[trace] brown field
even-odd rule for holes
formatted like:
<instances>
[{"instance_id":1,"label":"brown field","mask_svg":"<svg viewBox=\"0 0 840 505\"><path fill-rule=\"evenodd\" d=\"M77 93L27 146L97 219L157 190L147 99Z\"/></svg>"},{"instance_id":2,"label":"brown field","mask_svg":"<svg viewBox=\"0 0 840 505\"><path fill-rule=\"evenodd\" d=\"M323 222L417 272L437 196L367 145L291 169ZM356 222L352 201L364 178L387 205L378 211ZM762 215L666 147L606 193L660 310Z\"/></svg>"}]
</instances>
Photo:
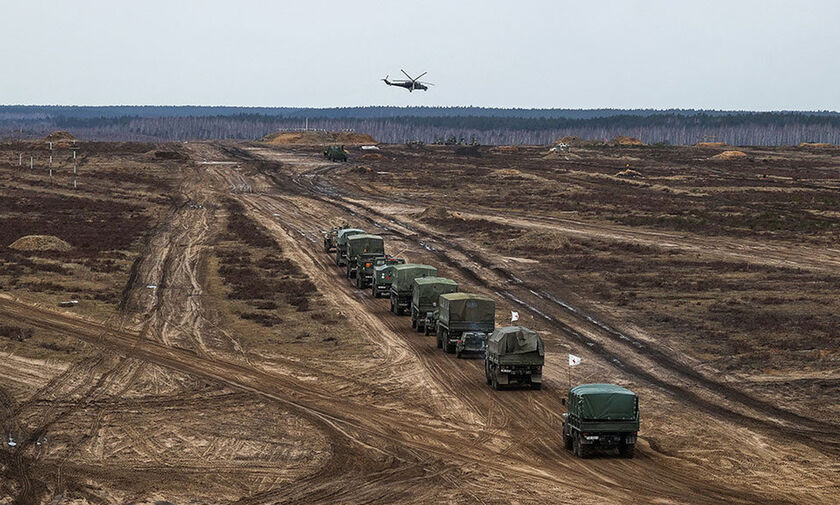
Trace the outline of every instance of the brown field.
<instances>
[{"instance_id":1,"label":"brown field","mask_svg":"<svg viewBox=\"0 0 840 505\"><path fill-rule=\"evenodd\" d=\"M73 190L72 155L63 147L54 152L54 178L47 176L45 144L0 143L0 504L83 503L185 504L206 503L549 503L616 504L735 503L822 504L837 502L840 481L840 148L742 148L744 156L715 158L730 147L583 146L555 154L534 146L502 149L431 146L383 146L377 158L351 148L351 163L328 163L318 147L235 143L119 144L80 142L78 188ZM388 311L388 302L355 290L321 247L321 231L344 221L386 237L387 252L436 266L465 290L487 293L497 298L497 325L506 324L512 309L544 337L547 352L544 390L495 392L484 384L481 360L457 360ZM583 357L572 381L621 383L640 394L643 418L636 459L577 459L563 449L560 430L568 351ZM69 250L17 250L8 246L26 235L52 235L71 245ZM17 166L20 152L36 158L36 170Z\"/></svg>"}]
</instances>

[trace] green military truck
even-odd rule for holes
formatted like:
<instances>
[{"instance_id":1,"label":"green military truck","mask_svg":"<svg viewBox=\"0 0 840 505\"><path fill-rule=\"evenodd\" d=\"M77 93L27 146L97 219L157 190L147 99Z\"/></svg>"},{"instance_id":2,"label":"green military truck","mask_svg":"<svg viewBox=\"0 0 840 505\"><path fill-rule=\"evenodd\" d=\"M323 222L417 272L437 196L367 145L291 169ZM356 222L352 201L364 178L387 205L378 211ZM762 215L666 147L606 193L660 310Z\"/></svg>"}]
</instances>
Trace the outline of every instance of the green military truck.
<instances>
[{"instance_id":1,"label":"green military truck","mask_svg":"<svg viewBox=\"0 0 840 505\"><path fill-rule=\"evenodd\" d=\"M638 397L631 391L620 386L609 384L583 384L569 390L568 402L563 398L563 403L567 405L568 411L563 417L563 435L565 448L573 451L575 455L581 458L588 458L594 451L617 448L621 457L630 458L634 456L637 435L640 425L640 415Z\"/></svg>"},{"instance_id":2,"label":"green military truck","mask_svg":"<svg viewBox=\"0 0 840 505\"><path fill-rule=\"evenodd\" d=\"M347 263L347 240L352 236L365 233L365 231L357 228L345 228L337 232L336 239L336 247L335 264L338 266L345 266Z\"/></svg>"},{"instance_id":3,"label":"green military truck","mask_svg":"<svg viewBox=\"0 0 840 505\"><path fill-rule=\"evenodd\" d=\"M456 343L455 350L456 358L461 358L466 354L481 356L485 354L488 335L484 332L464 332Z\"/></svg>"},{"instance_id":4,"label":"green military truck","mask_svg":"<svg viewBox=\"0 0 840 505\"><path fill-rule=\"evenodd\" d=\"M450 293L441 295L438 302L438 310L436 326L437 346L447 353L453 353L460 337L465 331L492 332L495 326L495 301L491 298L480 294L460 293Z\"/></svg>"},{"instance_id":5,"label":"green military truck","mask_svg":"<svg viewBox=\"0 0 840 505\"><path fill-rule=\"evenodd\" d=\"M358 234L350 236L347 240L346 255L346 274L348 279L359 279L357 273L361 273L362 281L364 281L364 285L360 286L357 281L357 287L366 287L369 280L369 276L372 275L372 262L375 257L384 257L384 240L381 236L369 234ZM361 272L359 269L361 265Z\"/></svg>"},{"instance_id":6,"label":"green military truck","mask_svg":"<svg viewBox=\"0 0 840 505\"><path fill-rule=\"evenodd\" d=\"M394 265L392 272L392 281L390 289L390 306L391 310L394 314L401 315L409 309L411 301L413 283L414 279L421 277L426 277L437 276L437 269L429 265L411 263L407 263L402 265Z\"/></svg>"},{"instance_id":7,"label":"green military truck","mask_svg":"<svg viewBox=\"0 0 840 505\"><path fill-rule=\"evenodd\" d=\"M382 297L389 294L392 281L393 269L395 265L405 264L405 260L401 258L382 257L374 259L373 273L371 281L371 293L374 298Z\"/></svg>"},{"instance_id":8,"label":"green military truck","mask_svg":"<svg viewBox=\"0 0 840 505\"><path fill-rule=\"evenodd\" d=\"M536 332L521 326L509 326L496 329L488 338L485 356L485 372L487 384L498 390L502 386L517 384L522 385L530 385L532 389L541 389L542 381L542 368L544 364L544 344L541 338Z\"/></svg>"},{"instance_id":9,"label":"green military truck","mask_svg":"<svg viewBox=\"0 0 840 505\"><path fill-rule=\"evenodd\" d=\"M348 157L343 145L331 145L326 148L324 152L324 156L329 160L334 162L336 161L340 161L344 162L348 161Z\"/></svg>"},{"instance_id":10,"label":"green military truck","mask_svg":"<svg viewBox=\"0 0 840 505\"><path fill-rule=\"evenodd\" d=\"M415 278L412 283L411 316L411 324L412 328L419 332L424 331L426 319L429 313L437 309L439 295L457 292L458 286L456 282L450 279L435 276L433 277L425 277Z\"/></svg>"},{"instance_id":11,"label":"green military truck","mask_svg":"<svg viewBox=\"0 0 840 505\"><path fill-rule=\"evenodd\" d=\"M324 251L329 253L335 250L337 236L339 231L345 229L349 229L349 225L345 224L337 227L332 227L331 229L324 233Z\"/></svg>"}]
</instances>

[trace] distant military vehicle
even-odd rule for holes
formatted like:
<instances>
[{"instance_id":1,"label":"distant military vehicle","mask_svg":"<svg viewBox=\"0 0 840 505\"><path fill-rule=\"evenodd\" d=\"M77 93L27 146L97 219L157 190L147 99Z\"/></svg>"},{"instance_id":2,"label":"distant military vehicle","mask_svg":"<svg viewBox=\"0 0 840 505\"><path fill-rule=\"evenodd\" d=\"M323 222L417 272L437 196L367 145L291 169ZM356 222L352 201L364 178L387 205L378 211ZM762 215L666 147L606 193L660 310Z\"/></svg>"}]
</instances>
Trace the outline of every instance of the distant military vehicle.
<instances>
[{"instance_id":1,"label":"distant military vehicle","mask_svg":"<svg viewBox=\"0 0 840 505\"><path fill-rule=\"evenodd\" d=\"M617 448L620 456L631 459L634 455L637 435L640 425L640 415L638 398L632 391L616 385L606 384L583 384L569 390L568 403L564 398L563 402L568 408L568 413L563 414L563 435L565 448L573 451L575 455L581 458L588 458L595 450Z\"/></svg>"},{"instance_id":2,"label":"distant military vehicle","mask_svg":"<svg viewBox=\"0 0 840 505\"><path fill-rule=\"evenodd\" d=\"M343 145L330 145L324 152L324 156L331 161L341 161L346 162L348 159L347 154L345 150Z\"/></svg>"},{"instance_id":3,"label":"distant military vehicle","mask_svg":"<svg viewBox=\"0 0 840 505\"><path fill-rule=\"evenodd\" d=\"M349 224L344 224L337 227L333 227L328 231L324 233L324 249L327 253L331 252L335 249L337 236L339 231L345 229L349 228Z\"/></svg>"},{"instance_id":4,"label":"distant military vehicle","mask_svg":"<svg viewBox=\"0 0 840 505\"><path fill-rule=\"evenodd\" d=\"M542 368L544 364L544 344L541 338L536 332L521 326L510 326L496 329L488 338L485 356L485 369L486 381L496 390L501 386L514 384L525 385L531 384L532 389L541 389L542 381Z\"/></svg>"},{"instance_id":5,"label":"distant military vehicle","mask_svg":"<svg viewBox=\"0 0 840 505\"><path fill-rule=\"evenodd\" d=\"M339 266L343 266L347 264L347 239L354 235L365 233L364 230L353 228L348 228L337 231L336 239L336 249L335 264Z\"/></svg>"},{"instance_id":6,"label":"distant military vehicle","mask_svg":"<svg viewBox=\"0 0 840 505\"><path fill-rule=\"evenodd\" d=\"M415 278L422 277L437 276L437 268L428 265L409 263L401 265L394 265L392 272L392 282L390 290L390 303L391 311L395 314L400 315L407 311L410 305L412 293L413 282Z\"/></svg>"},{"instance_id":7,"label":"distant military vehicle","mask_svg":"<svg viewBox=\"0 0 840 505\"><path fill-rule=\"evenodd\" d=\"M453 280L435 276L433 277L425 277L415 278L412 283L411 316L411 325L417 332L424 331L426 319L429 313L437 309L439 295L457 292L458 284Z\"/></svg>"},{"instance_id":8,"label":"distant military vehicle","mask_svg":"<svg viewBox=\"0 0 840 505\"><path fill-rule=\"evenodd\" d=\"M437 347L443 348L445 353L453 353L457 342L463 333L467 331L491 332L495 327L495 301L491 298L480 294L460 293L449 293L440 296L436 326Z\"/></svg>"},{"instance_id":9,"label":"distant military vehicle","mask_svg":"<svg viewBox=\"0 0 840 505\"><path fill-rule=\"evenodd\" d=\"M464 332L456 343L455 352L457 358L461 358L466 354L472 354L482 356L485 354L488 334L484 332Z\"/></svg>"},{"instance_id":10,"label":"distant military vehicle","mask_svg":"<svg viewBox=\"0 0 840 505\"><path fill-rule=\"evenodd\" d=\"M384 256L384 241L381 236L369 234L356 234L348 237L346 251L347 258L346 263L346 274L349 279L357 279L360 265L362 268L362 280L365 284L361 285L357 281L356 285L361 288L367 287L367 283L372 272L372 262L374 258Z\"/></svg>"},{"instance_id":11,"label":"distant military vehicle","mask_svg":"<svg viewBox=\"0 0 840 505\"><path fill-rule=\"evenodd\" d=\"M387 295L390 291L393 273L393 267L396 265L405 264L405 260L401 258L383 257L374 259L373 273L371 281L371 292L373 297L378 298Z\"/></svg>"}]
</instances>

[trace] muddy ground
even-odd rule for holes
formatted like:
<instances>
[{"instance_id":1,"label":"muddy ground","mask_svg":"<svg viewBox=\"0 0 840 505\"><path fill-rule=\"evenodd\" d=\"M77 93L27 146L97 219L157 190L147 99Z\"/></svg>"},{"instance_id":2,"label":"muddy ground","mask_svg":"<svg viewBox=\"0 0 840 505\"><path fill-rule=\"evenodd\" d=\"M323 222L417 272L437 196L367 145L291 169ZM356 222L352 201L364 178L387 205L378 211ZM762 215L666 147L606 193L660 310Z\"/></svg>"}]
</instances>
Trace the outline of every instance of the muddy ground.
<instances>
[{"instance_id":1,"label":"muddy ground","mask_svg":"<svg viewBox=\"0 0 840 505\"><path fill-rule=\"evenodd\" d=\"M487 148L383 146L381 158L353 151L350 164L326 163L317 148L227 143L194 143L174 145L80 143L77 188L73 188L71 151L54 153L54 177L48 178L45 145L0 144L0 503L557 503L831 503L840 491L838 288L840 279L838 150L808 148L748 149L745 160L710 161L717 148L587 147L554 154L538 147L496 152ZM545 338L547 353L544 390L494 392L484 384L480 360L457 360L389 311L386 301L355 290L321 249L321 230L344 221L385 236L387 252L434 265L468 291L484 292L497 298L497 324L506 324L512 309ZM641 394L643 425L635 459L576 459L561 447L561 400L568 386L567 352L583 356L572 382L615 382ZM29 234L55 235L73 246L69 251L15 251L7 245ZM20 152L39 160L35 170L17 166ZM629 164L641 177L614 177Z\"/></svg>"}]
</instances>

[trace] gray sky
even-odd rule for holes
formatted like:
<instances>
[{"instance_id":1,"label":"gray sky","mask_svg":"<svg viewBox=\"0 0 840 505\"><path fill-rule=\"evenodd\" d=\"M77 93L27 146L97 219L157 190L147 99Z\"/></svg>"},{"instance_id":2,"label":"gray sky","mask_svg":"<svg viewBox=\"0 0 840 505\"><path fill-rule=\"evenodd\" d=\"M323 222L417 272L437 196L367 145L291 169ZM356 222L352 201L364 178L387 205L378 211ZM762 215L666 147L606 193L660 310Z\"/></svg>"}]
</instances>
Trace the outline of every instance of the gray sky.
<instances>
[{"instance_id":1,"label":"gray sky","mask_svg":"<svg viewBox=\"0 0 840 505\"><path fill-rule=\"evenodd\" d=\"M136 0L2 1L0 104L178 104L272 106L426 105L469 105L497 107L618 108L672 108L840 110L840 37L837 30L840 2L829 0L629 1L448 1L428 0L380 1ZM415 75L428 70L425 79L437 84L426 93L386 87L379 78L400 76L400 67Z\"/></svg>"}]
</instances>

